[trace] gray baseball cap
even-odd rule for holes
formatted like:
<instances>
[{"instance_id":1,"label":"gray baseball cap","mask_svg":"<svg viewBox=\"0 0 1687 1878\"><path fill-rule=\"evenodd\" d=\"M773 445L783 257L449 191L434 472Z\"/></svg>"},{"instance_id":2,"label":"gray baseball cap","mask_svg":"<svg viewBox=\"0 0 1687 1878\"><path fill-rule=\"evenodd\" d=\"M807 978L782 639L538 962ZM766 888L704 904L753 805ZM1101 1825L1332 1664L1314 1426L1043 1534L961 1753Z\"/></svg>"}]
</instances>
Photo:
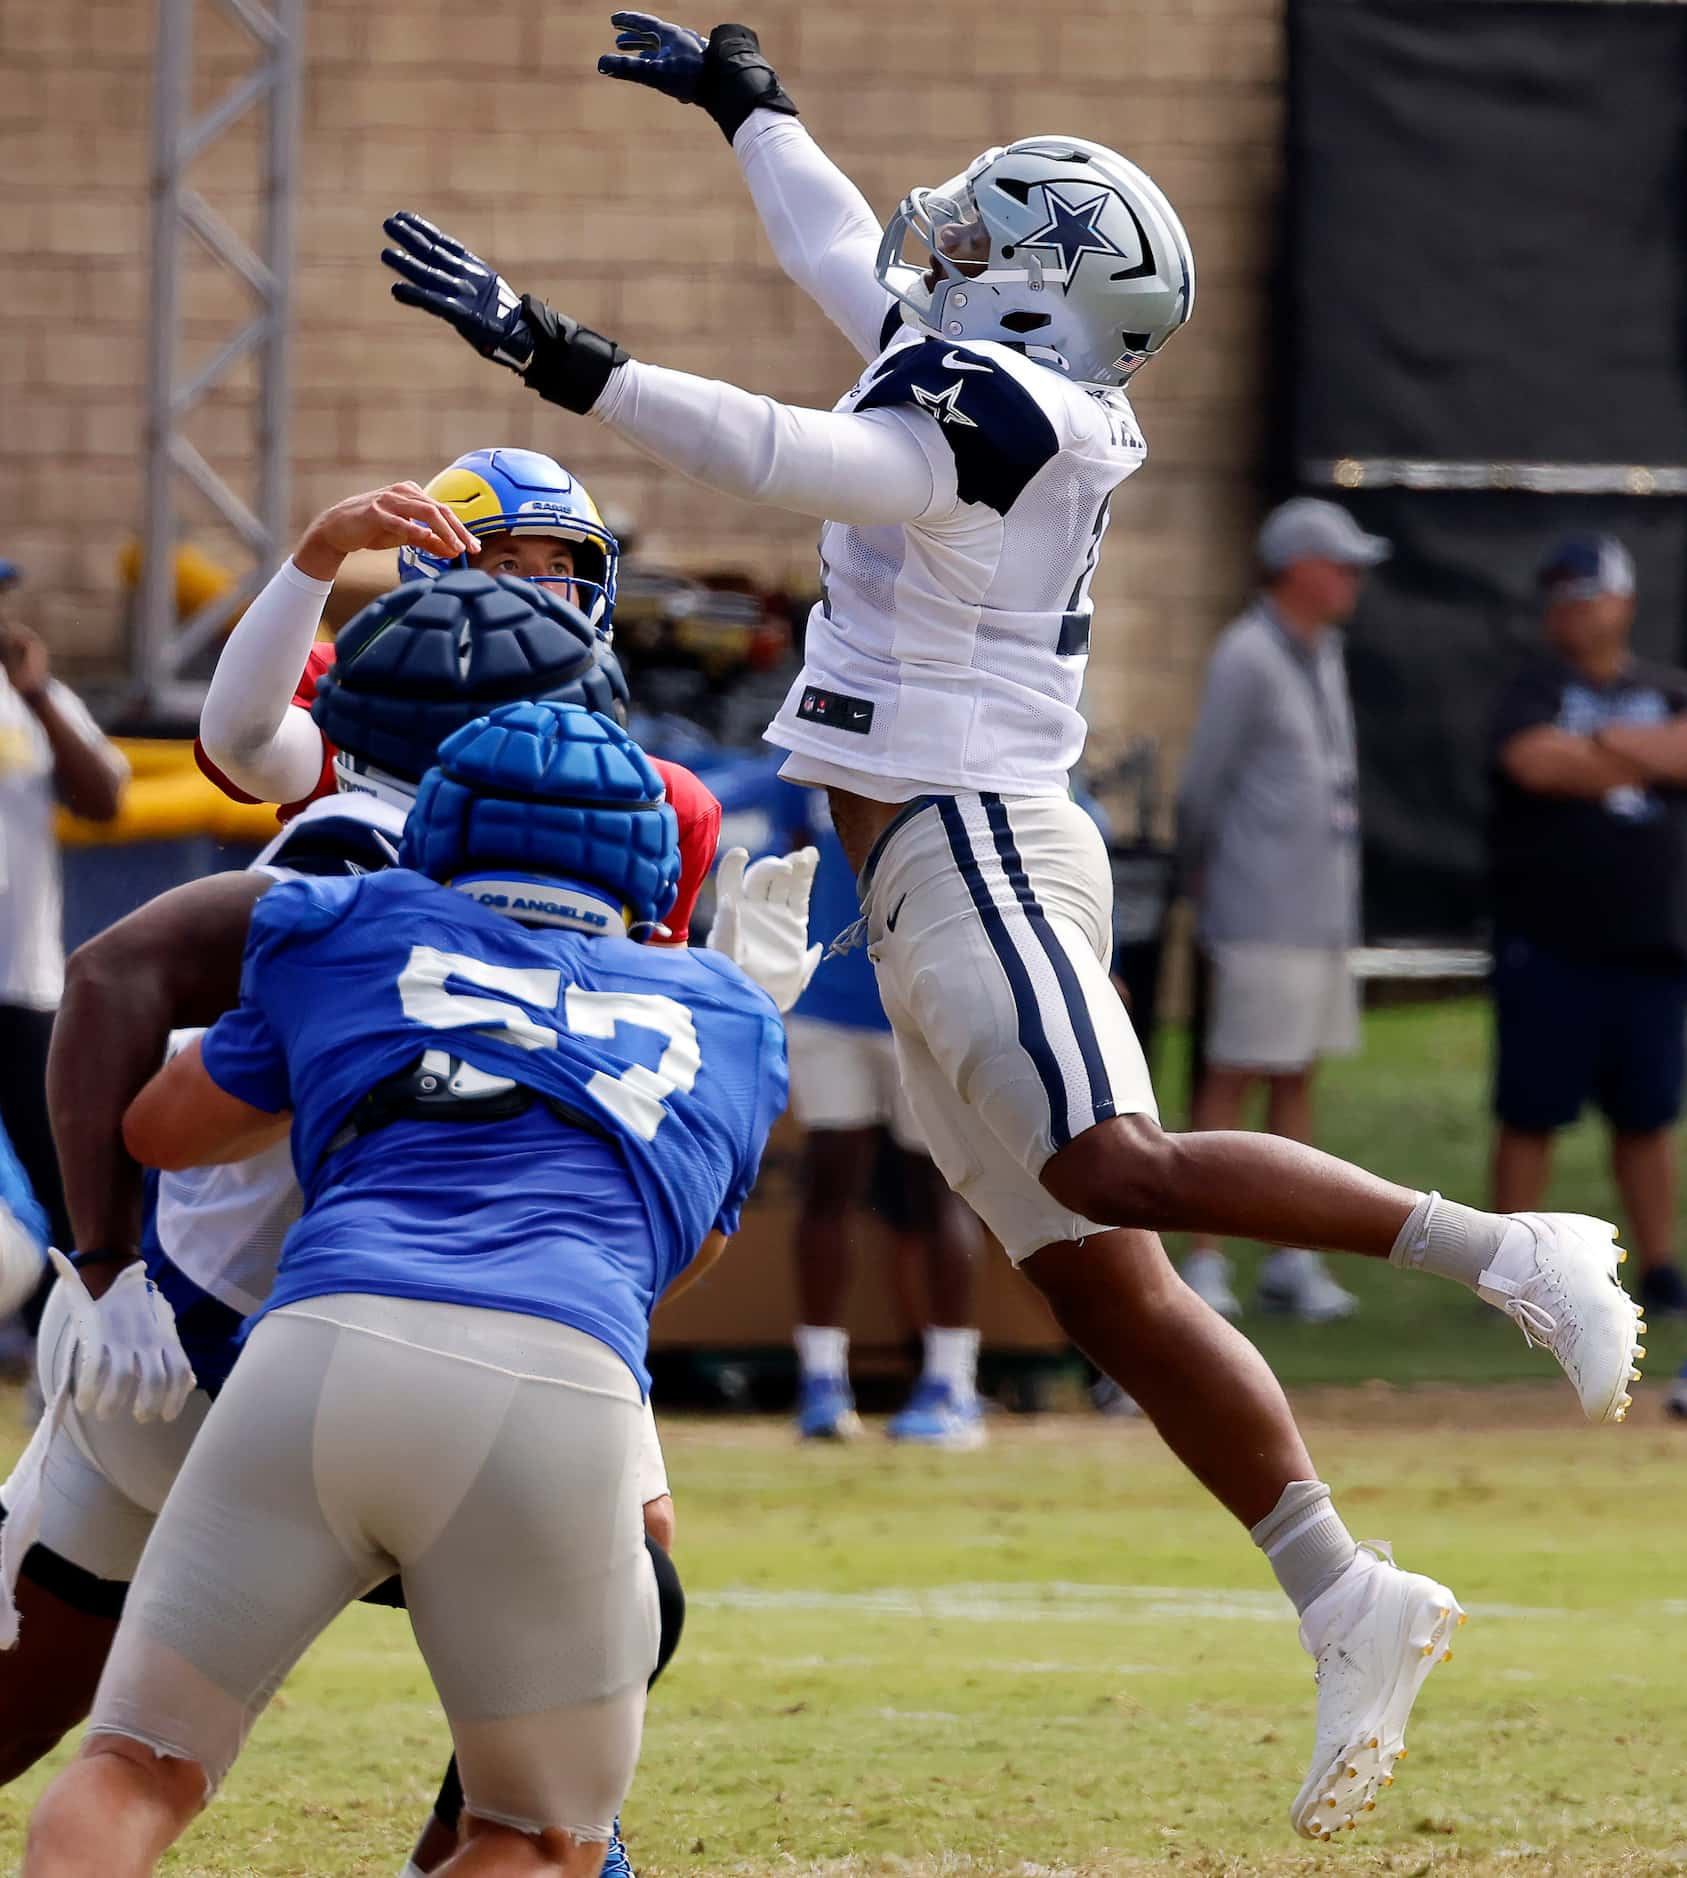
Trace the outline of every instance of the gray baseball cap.
<instances>
[{"instance_id":1,"label":"gray baseball cap","mask_svg":"<svg viewBox=\"0 0 1687 1878\"><path fill-rule=\"evenodd\" d=\"M1387 539L1366 533L1342 507L1330 501L1300 496L1282 504L1268 515L1259 532L1257 547L1259 561L1267 573L1276 574L1302 560L1322 559L1353 567L1372 567L1391 557L1392 545Z\"/></svg>"}]
</instances>

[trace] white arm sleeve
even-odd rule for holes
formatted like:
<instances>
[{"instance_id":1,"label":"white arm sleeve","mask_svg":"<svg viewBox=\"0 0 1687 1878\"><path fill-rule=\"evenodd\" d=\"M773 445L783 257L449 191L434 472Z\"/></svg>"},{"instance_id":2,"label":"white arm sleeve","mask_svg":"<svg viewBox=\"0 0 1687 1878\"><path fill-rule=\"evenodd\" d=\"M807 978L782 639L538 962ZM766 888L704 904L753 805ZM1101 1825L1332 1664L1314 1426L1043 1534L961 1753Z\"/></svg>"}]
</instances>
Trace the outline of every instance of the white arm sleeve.
<instances>
[{"instance_id":1,"label":"white arm sleeve","mask_svg":"<svg viewBox=\"0 0 1687 1878\"><path fill-rule=\"evenodd\" d=\"M747 118L732 141L764 230L784 273L813 299L863 357L871 360L883 349L883 329L894 299L876 279L875 266L883 231L862 193L824 154L797 118L760 108Z\"/></svg>"},{"instance_id":2,"label":"white arm sleeve","mask_svg":"<svg viewBox=\"0 0 1687 1878\"><path fill-rule=\"evenodd\" d=\"M591 415L654 459L723 493L838 523L891 524L933 520L954 510L957 500L955 461L934 419L922 412L889 407L864 413L836 413L789 406L724 383L632 360L615 368Z\"/></svg>"},{"instance_id":3,"label":"white arm sleeve","mask_svg":"<svg viewBox=\"0 0 1687 1878\"><path fill-rule=\"evenodd\" d=\"M311 793L322 773L323 737L308 713L291 705L333 584L303 574L289 557L250 606L229 635L212 676L202 710L198 736L208 758L235 786L263 802L291 803Z\"/></svg>"}]
</instances>

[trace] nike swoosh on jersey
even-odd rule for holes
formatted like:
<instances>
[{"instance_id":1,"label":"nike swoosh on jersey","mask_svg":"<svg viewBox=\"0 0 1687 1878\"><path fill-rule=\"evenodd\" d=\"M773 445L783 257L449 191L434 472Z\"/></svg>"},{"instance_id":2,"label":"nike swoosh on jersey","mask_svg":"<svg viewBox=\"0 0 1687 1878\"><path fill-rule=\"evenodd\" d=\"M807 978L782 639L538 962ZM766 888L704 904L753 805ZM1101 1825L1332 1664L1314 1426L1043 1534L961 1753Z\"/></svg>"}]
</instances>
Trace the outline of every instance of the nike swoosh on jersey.
<instances>
[{"instance_id":1,"label":"nike swoosh on jersey","mask_svg":"<svg viewBox=\"0 0 1687 1878\"><path fill-rule=\"evenodd\" d=\"M885 923L886 931L894 931L901 912L908 896L906 892L898 901L892 912L887 915Z\"/></svg>"},{"instance_id":2,"label":"nike swoosh on jersey","mask_svg":"<svg viewBox=\"0 0 1687 1878\"><path fill-rule=\"evenodd\" d=\"M950 370L990 373L994 368L988 364L969 360L951 350L942 359L943 367Z\"/></svg>"}]
</instances>

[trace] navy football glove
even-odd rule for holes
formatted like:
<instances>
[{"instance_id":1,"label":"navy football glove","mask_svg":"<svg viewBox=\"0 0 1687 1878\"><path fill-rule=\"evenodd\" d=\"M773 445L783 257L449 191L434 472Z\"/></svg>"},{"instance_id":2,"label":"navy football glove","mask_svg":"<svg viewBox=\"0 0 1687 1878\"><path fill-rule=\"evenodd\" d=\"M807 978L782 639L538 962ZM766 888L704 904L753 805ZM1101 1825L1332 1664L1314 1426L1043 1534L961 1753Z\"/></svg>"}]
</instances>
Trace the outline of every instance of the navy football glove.
<instances>
[{"instance_id":1,"label":"navy football glove","mask_svg":"<svg viewBox=\"0 0 1687 1878\"><path fill-rule=\"evenodd\" d=\"M623 11L611 15L611 25L619 29L615 44L620 55L603 55L598 62L599 74L647 86L685 104L696 104L707 44L695 31L641 12Z\"/></svg>"},{"instance_id":2,"label":"navy football glove","mask_svg":"<svg viewBox=\"0 0 1687 1878\"><path fill-rule=\"evenodd\" d=\"M641 12L616 12L610 22L618 28L617 53L599 59L599 74L645 85L685 103L695 103L708 111L730 143L741 125L757 107L797 115L797 108L761 51L756 33L747 26L726 23L713 28L706 44L696 32Z\"/></svg>"},{"instance_id":3,"label":"navy football glove","mask_svg":"<svg viewBox=\"0 0 1687 1878\"><path fill-rule=\"evenodd\" d=\"M501 276L461 244L412 212L399 212L383 222L384 230L400 247L383 249L381 260L402 278L391 286L392 297L404 304L421 308L450 323L478 353L517 372L524 372L533 355L533 336L518 297Z\"/></svg>"},{"instance_id":4,"label":"navy football glove","mask_svg":"<svg viewBox=\"0 0 1687 1878\"><path fill-rule=\"evenodd\" d=\"M527 385L548 401L584 415L591 410L614 368L629 357L620 346L529 295L517 296L506 281L471 251L417 215L402 211L387 219L383 228L402 248L382 250L382 261L402 277L390 289L399 302L424 309L454 326L475 350L522 375Z\"/></svg>"}]
</instances>

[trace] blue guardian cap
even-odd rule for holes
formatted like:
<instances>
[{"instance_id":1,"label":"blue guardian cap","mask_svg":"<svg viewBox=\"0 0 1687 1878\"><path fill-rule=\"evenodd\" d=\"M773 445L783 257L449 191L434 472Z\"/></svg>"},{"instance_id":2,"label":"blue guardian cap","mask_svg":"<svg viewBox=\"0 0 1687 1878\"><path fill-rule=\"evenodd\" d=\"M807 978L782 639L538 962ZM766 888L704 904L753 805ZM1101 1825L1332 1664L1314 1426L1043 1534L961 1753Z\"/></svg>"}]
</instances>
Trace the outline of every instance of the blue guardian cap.
<instances>
[{"instance_id":1,"label":"blue guardian cap","mask_svg":"<svg viewBox=\"0 0 1687 1878\"><path fill-rule=\"evenodd\" d=\"M424 777L405 829L401 862L528 923L595 931L625 928L636 938L651 937L676 898L680 873L677 817L665 798L665 784L641 749L612 718L575 705L546 700L503 706L457 731L440 747L437 765Z\"/></svg>"}]
</instances>

